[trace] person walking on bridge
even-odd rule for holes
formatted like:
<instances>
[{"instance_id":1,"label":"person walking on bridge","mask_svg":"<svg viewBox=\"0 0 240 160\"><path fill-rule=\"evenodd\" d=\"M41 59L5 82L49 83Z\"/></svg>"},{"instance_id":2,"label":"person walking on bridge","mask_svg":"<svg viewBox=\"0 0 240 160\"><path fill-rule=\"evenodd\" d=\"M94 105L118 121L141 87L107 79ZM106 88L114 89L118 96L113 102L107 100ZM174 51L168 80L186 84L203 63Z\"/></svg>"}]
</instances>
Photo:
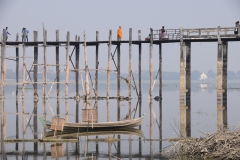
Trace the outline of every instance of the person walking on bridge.
<instances>
[{"instance_id":1,"label":"person walking on bridge","mask_svg":"<svg viewBox=\"0 0 240 160\"><path fill-rule=\"evenodd\" d=\"M8 35L12 35L8 32L8 27L6 27L6 42L8 38Z\"/></svg>"},{"instance_id":2,"label":"person walking on bridge","mask_svg":"<svg viewBox=\"0 0 240 160\"><path fill-rule=\"evenodd\" d=\"M117 32L117 37L119 41L122 39L122 29L120 25Z\"/></svg>"},{"instance_id":3,"label":"person walking on bridge","mask_svg":"<svg viewBox=\"0 0 240 160\"><path fill-rule=\"evenodd\" d=\"M239 21L238 21L234 23L236 24L234 25L236 25L234 30L234 34L236 34L237 36L238 32Z\"/></svg>"},{"instance_id":4,"label":"person walking on bridge","mask_svg":"<svg viewBox=\"0 0 240 160\"><path fill-rule=\"evenodd\" d=\"M165 31L164 26L162 26L161 33L161 39L164 39L165 37Z\"/></svg>"},{"instance_id":5,"label":"person walking on bridge","mask_svg":"<svg viewBox=\"0 0 240 160\"><path fill-rule=\"evenodd\" d=\"M22 43L24 39L24 33L26 30L26 36L25 34L27 43L28 41L28 35L29 31L25 28L23 28L22 33Z\"/></svg>"}]
</instances>

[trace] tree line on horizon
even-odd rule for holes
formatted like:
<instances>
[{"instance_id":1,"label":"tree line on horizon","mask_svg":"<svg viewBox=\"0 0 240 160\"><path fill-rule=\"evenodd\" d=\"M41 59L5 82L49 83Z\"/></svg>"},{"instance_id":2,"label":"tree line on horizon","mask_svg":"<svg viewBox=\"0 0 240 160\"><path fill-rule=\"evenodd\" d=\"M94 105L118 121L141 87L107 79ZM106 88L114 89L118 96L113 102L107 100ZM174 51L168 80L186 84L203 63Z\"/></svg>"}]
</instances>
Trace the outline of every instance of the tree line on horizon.
<instances>
[{"instance_id":1,"label":"tree line on horizon","mask_svg":"<svg viewBox=\"0 0 240 160\"><path fill-rule=\"evenodd\" d=\"M162 79L165 80L179 80L180 76L180 73L178 72L164 72L163 70L162 75ZM228 79L240 79L240 71L236 72L232 71L228 71L227 74ZM201 72L197 70L193 70L195 71L191 71L191 80L199 80L202 73L202 72ZM7 69L7 73L6 78L9 79L16 79L16 72L11 69ZM217 75L216 73L211 70L204 72L207 75L208 79L216 79ZM107 72L105 71L99 71L98 75L98 79L101 80L106 80L107 76ZM47 79L54 80L56 79L56 74L55 72L50 70L50 71L47 72ZM149 80L149 71L147 70L142 70L141 74L142 78L142 80ZM75 80L75 74L74 72L70 72L69 75L69 80ZM111 80L116 80L117 78L117 72L113 73L111 73ZM65 80L65 72L63 71L64 72L60 72L60 80ZM132 73L135 80L138 80L138 72L136 71ZM95 76L95 72L90 70L91 77L93 80ZM43 79L43 73L38 73L38 79ZM126 73L121 73L121 76L125 78L128 78L128 74ZM153 71L153 76L154 80L157 74L157 71ZM19 71L19 79L22 79L22 71ZM85 74L83 71L82 74L83 79L85 79ZM33 72L31 72L30 74L31 76L32 81L33 79ZM26 71L26 78L27 76L28 75ZM80 76L79 74L79 78L80 80Z\"/></svg>"}]
</instances>

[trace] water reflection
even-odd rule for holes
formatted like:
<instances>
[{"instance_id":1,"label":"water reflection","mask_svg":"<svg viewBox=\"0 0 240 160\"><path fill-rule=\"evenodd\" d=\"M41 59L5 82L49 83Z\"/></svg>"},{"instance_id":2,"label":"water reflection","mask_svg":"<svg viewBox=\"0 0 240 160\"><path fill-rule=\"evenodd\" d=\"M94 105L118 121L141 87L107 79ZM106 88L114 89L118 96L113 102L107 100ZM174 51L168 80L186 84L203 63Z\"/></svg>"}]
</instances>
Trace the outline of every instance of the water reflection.
<instances>
[{"instance_id":1,"label":"water reflection","mask_svg":"<svg viewBox=\"0 0 240 160\"><path fill-rule=\"evenodd\" d=\"M6 99L7 104L1 103L8 106L16 106L16 115L7 113L1 114L1 120L6 118L7 126L5 130L7 136L14 134L14 138L19 139L36 139L41 138L40 132L45 133L41 136L51 139L71 137L79 139L78 141L69 143L63 142L61 146L65 154L54 154L60 156L59 159L75 159L92 158L99 159L103 158L112 159L116 159L116 157L132 159L137 158L142 159L146 158L153 159L160 158L159 153L168 144L160 140L166 138L177 138L176 136L168 133L172 133L172 128L168 129L169 123L172 124L173 119L177 119L180 125L180 131L183 136L195 136L199 126L195 126L197 122L202 121L206 119L207 123L211 123L217 127L210 131L215 131L223 128L228 125L227 112L227 107L217 108L213 104L217 101L213 98L216 97L215 90L202 92L199 88L192 91L192 99L204 95L213 99L214 103L204 108L208 113L209 117L198 117L194 115L202 107L194 106L191 112L186 108L179 108L178 103L172 103L174 96L178 100L178 91L168 91L164 94L168 94L166 98L157 102L144 100L132 99L131 104L127 101L114 100L104 101L93 101L88 105L82 101L68 100L69 110L68 116L69 122L84 123L84 110L89 109L87 116L92 120L96 118L97 122L116 121L124 120L122 117L133 118L141 117L142 113L147 114L142 125L134 129L116 130L102 130L98 131L89 129L84 131L58 132L54 138L52 131L48 131L43 128L38 118L43 116L49 119L52 115L44 99L40 99L34 102L32 98L27 99L23 102L21 98L19 102L16 98L16 105L13 100L14 105ZM51 154L52 149L50 145L54 144L57 151L57 143L41 143L42 148L38 146L40 142L1 143L1 144L1 156L6 158L5 153L10 158L13 154L15 159L29 158L30 155L36 159L54 159ZM57 112L58 117L65 117L65 99L48 99L54 107L54 111ZM235 94L239 96L239 92L231 89L230 93ZM1 131L1 136L4 135L3 125ZM8 113L11 108L5 107ZM178 117L183 117L180 122ZM89 111L90 110L95 110L95 112ZM14 121L10 121L13 117ZM14 124L16 118L16 126Z\"/></svg>"}]
</instances>

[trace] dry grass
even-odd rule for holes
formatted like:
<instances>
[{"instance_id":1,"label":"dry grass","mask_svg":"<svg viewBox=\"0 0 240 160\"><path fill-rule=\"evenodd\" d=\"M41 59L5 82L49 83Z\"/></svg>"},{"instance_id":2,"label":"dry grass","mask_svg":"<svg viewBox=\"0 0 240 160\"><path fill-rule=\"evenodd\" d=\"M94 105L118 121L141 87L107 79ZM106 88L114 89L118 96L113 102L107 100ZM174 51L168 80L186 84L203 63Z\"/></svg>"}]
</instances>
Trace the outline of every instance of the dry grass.
<instances>
[{"instance_id":1,"label":"dry grass","mask_svg":"<svg viewBox=\"0 0 240 160\"><path fill-rule=\"evenodd\" d=\"M170 147L169 148L164 150L162 154L173 157L177 157L186 156L193 159L197 158L204 159L218 159L235 160L240 159L240 129L236 129L238 130L221 130L213 134L206 134L206 137L203 138L191 139L186 138L182 140L180 140L175 143Z\"/></svg>"}]
</instances>

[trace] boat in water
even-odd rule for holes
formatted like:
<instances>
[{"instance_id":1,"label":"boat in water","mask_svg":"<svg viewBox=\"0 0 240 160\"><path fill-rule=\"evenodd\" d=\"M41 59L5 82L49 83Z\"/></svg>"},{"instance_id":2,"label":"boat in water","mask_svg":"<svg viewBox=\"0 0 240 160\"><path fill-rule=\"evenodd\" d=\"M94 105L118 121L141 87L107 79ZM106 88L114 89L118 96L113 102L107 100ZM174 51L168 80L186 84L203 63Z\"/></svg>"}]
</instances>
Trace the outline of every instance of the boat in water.
<instances>
[{"instance_id":1,"label":"boat in water","mask_svg":"<svg viewBox=\"0 0 240 160\"><path fill-rule=\"evenodd\" d=\"M129 120L125 120L112 122L100 122L96 123L92 122L87 123L83 123L65 122L63 123L62 130L77 130L93 128L95 129L98 128L104 129L105 128L115 128L132 127L136 127L141 125L145 116L145 114L144 113L141 117ZM52 122L44 119L45 118L41 117L39 118L44 127L44 128L52 130L54 130L54 127L52 127Z\"/></svg>"}]
</instances>

